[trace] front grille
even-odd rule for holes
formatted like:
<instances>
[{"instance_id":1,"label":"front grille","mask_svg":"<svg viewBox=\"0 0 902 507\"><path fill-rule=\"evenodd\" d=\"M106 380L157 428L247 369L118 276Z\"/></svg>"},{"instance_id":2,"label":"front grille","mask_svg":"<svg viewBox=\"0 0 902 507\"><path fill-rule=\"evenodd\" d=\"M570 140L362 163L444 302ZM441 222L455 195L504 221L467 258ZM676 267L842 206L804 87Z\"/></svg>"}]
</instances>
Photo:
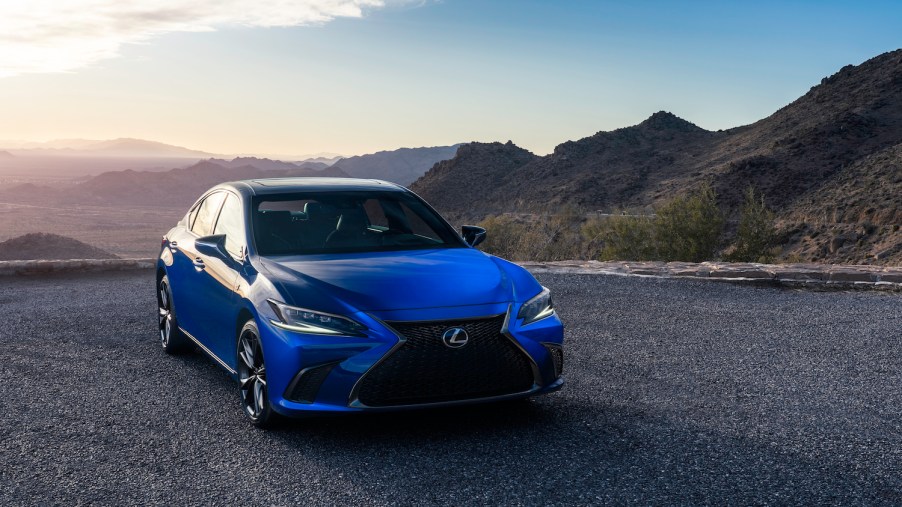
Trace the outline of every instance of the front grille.
<instances>
[{"instance_id":1,"label":"front grille","mask_svg":"<svg viewBox=\"0 0 902 507\"><path fill-rule=\"evenodd\" d=\"M318 392L323 382L331 371L338 363L334 362L302 370L290 384L286 391L285 398L294 401L304 403L312 403L315 399Z\"/></svg>"},{"instance_id":2,"label":"front grille","mask_svg":"<svg viewBox=\"0 0 902 507\"><path fill-rule=\"evenodd\" d=\"M374 407L442 402L496 396L527 391L533 386L534 377L530 359L502 331L505 315L475 320L419 322L387 322L390 326L407 340L363 377L358 392L358 400L365 405ZM450 348L443 343L442 335L449 327L463 327L469 336L468 344L460 348Z\"/></svg>"}]
</instances>

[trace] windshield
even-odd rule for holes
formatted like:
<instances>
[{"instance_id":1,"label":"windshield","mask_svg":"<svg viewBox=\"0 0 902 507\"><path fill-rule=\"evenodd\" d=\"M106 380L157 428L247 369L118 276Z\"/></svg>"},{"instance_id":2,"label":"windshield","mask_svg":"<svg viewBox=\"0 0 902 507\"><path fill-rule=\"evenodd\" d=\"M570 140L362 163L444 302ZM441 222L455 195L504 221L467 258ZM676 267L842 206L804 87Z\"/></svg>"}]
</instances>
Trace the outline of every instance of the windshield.
<instances>
[{"instance_id":1,"label":"windshield","mask_svg":"<svg viewBox=\"0 0 902 507\"><path fill-rule=\"evenodd\" d=\"M462 240L440 217L417 197L406 192L390 191L349 191L345 192L323 192L290 194L257 197L252 209L255 243L259 255L286 255L343 252L357 252L464 247Z\"/></svg>"}]
</instances>

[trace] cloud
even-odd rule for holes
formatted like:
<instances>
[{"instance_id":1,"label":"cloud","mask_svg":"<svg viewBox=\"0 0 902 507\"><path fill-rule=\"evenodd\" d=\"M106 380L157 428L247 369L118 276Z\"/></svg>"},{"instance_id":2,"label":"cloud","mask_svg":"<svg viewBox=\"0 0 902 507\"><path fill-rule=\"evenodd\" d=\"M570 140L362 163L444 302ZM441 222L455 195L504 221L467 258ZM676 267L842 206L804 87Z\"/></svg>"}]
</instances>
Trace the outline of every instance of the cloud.
<instances>
[{"instance_id":1,"label":"cloud","mask_svg":"<svg viewBox=\"0 0 902 507\"><path fill-rule=\"evenodd\" d=\"M339 17L362 17L366 10L383 7L388 3L410 3L404 0L19 0L0 0L0 77L29 73L66 72L116 56L124 44L142 42L168 32L210 31L229 26L261 27L285 27L325 23Z\"/></svg>"}]
</instances>

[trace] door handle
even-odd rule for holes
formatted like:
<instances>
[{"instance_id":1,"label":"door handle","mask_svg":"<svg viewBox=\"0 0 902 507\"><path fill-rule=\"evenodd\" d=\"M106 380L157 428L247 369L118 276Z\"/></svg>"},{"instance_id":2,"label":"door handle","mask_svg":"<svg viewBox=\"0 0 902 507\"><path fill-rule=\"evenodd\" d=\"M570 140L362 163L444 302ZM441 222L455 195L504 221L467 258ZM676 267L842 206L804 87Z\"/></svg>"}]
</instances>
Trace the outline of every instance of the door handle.
<instances>
[{"instance_id":1,"label":"door handle","mask_svg":"<svg viewBox=\"0 0 902 507\"><path fill-rule=\"evenodd\" d=\"M200 269L204 269L205 268L205 264L201 258L197 257L193 260L193 264L196 268Z\"/></svg>"}]
</instances>

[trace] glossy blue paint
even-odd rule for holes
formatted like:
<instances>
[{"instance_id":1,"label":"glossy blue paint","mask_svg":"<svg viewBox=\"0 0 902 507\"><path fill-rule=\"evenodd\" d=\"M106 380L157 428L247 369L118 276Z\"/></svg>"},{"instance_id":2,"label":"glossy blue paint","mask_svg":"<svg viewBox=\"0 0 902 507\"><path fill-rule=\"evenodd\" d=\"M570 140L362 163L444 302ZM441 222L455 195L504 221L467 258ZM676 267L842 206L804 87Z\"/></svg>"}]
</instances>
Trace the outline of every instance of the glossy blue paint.
<instances>
[{"instance_id":1,"label":"glossy blue paint","mask_svg":"<svg viewBox=\"0 0 902 507\"><path fill-rule=\"evenodd\" d=\"M535 396L561 388L563 380L555 375L552 359L542 343L563 344L563 326L556 314L524 326L516 317L520 306L543 289L525 269L461 243L446 248L264 257L255 252L251 201L259 196L312 191L321 192L356 190L410 192L390 183L365 180L305 178L289 180L262 180L226 183L209 190L192 209L211 193L227 192L241 199L245 229L233 238L244 247L241 255L219 257L201 254L194 245L198 235L191 230L192 211L164 236L157 276L168 275L173 292L173 302L180 326L233 371L237 368L237 341L240 328L250 318L258 325L265 360L269 401L276 412L290 416L318 412L352 412L412 409L422 405L367 407L354 403L352 391L362 376L396 347L401 339L384 321L445 321L508 314L507 334L532 361L538 374L533 389L491 399ZM266 301L270 299L310 310L348 317L366 327L362 336L326 336L285 329L275 324L280 319ZM285 391L301 369L335 362L312 404L286 400ZM442 404L483 402L488 399L466 399Z\"/></svg>"}]
</instances>

